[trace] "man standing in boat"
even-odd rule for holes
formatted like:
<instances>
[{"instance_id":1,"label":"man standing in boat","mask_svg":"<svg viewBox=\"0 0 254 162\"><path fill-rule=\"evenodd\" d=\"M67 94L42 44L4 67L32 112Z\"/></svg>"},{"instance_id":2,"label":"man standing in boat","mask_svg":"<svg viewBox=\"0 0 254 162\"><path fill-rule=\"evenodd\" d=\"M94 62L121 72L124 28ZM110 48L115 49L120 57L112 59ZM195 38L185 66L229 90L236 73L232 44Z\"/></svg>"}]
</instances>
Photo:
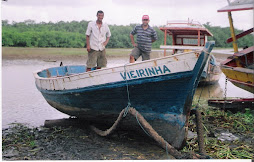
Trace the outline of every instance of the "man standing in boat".
<instances>
[{"instance_id":1,"label":"man standing in boat","mask_svg":"<svg viewBox=\"0 0 254 162\"><path fill-rule=\"evenodd\" d=\"M152 43L158 39L156 31L151 27L149 25L149 16L147 15L143 15L142 19L142 23L141 25L137 25L130 34L131 41L134 48L131 53L130 56L130 63L134 63L141 55L142 57L142 61L151 59L150 58L150 56ZM137 34L137 45L134 40L134 35Z\"/></svg>"},{"instance_id":2,"label":"man standing in boat","mask_svg":"<svg viewBox=\"0 0 254 162\"><path fill-rule=\"evenodd\" d=\"M87 67L87 71L91 71L91 69L99 69L103 67L106 67L107 63L106 54L105 48L110 38L111 34L110 30L107 24L102 22L102 21L104 17L104 12L100 10L100 11L97 12L97 20L92 22L89 22L86 33L86 41L88 54Z\"/></svg>"}]
</instances>

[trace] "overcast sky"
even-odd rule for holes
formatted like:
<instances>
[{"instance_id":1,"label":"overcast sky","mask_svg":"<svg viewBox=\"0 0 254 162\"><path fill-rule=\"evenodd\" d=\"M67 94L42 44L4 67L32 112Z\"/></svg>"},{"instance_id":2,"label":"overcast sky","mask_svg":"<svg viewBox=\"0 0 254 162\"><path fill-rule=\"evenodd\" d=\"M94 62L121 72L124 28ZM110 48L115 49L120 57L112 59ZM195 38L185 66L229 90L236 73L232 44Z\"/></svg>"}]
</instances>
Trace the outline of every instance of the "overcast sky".
<instances>
[{"instance_id":1,"label":"overcast sky","mask_svg":"<svg viewBox=\"0 0 254 162\"><path fill-rule=\"evenodd\" d=\"M150 16L150 25L155 26L160 26L165 25L168 20L188 20L188 18L191 20L198 21L203 24L209 21L212 26L218 26L225 27L229 26L227 13L218 13L217 10L227 5L227 0L9 0L6 2L2 2L1 9L1 14L2 20L9 20L10 24L13 21L19 22L30 19L39 22L50 22L67 21L96 20L96 12L99 10L103 10L105 15L103 21L109 24L124 25L128 25L132 23L141 23L141 19L142 15L147 14ZM245 30L253 27L253 10L245 11L232 12L235 28Z\"/></svg>"}]
</instances>

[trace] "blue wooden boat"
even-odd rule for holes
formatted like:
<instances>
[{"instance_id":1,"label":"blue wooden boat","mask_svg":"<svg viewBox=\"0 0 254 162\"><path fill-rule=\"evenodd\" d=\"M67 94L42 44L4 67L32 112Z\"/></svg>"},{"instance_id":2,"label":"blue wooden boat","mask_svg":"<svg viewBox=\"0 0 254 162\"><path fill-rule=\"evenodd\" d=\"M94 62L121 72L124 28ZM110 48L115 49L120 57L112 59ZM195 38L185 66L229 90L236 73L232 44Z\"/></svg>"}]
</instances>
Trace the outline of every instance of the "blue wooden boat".
<instances>
[{"instance_id":1,"label":"blue wooden boat","mask_svg":"<svg viewBox=\"0 0 254 162\"><path fill-rule=\"evenodd\" d=\"M39 90L50 105L60 111L69 115L84 119L105 119L114 122L119 114L127 105L129 101L132 107L134 107L164 139L176 148L181 148L186 140L188 125L188 120L194 94L202 72L209 57L209 54L214 46L214 42L207 42L205 46L202 50L154 59L116 67L97 70L86 72L86 66L82 65L54 67L38 71L34 73L36 85Z\"/></svg>"}]
</instances>

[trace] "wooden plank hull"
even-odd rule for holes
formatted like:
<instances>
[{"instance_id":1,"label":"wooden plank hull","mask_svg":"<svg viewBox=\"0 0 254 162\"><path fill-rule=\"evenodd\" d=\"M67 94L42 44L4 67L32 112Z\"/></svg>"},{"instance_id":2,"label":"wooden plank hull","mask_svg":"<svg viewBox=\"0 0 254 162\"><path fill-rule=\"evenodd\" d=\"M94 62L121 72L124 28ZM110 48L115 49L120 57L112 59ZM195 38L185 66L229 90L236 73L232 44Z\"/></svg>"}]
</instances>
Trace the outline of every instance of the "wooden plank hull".
<instances>
[{"instance_id":1,"label":"wooden plank hull","mask_svg":"<svg viewBox=\"0 0 254 162\"><path fill-rule=\"evenodd\" d=\"M254 107L254 98L242 98L240 99L218 99L208 100L208 105L210 106L217 107L222 109L224 108L228 110L235 110L233 109L239 110L247 108L249 108L253 109Z\"/></svg>"},{"instance_id":2,"label":"wooden plank hull","mask_svg":"<svg viewBox=\"0 0 254 162\"><path fill-rule=\"evenodd\" d=\"M234 67L222 66L221 68L223 72L227 77L229 81L233 83L234 85L249 92L254 93L254 70L241 68L239 67Z\"/></svg>"},{"instance_id":3,"label":"wooden plank hull","mask_svg":"<svg viewBox=\"0 0 254 162\"><path fill-rule=\"evenodd\" d=\"M40 71L35 73L36 85L38 89L42 94L46 100L51 106L64 113L81 118L89 120L106 119L102 121L114 122L122 109L126 107L129 101L130 101L132 107L136 108L161 136L176 148L181 148L186 140L188 121L191 106L194 93L200 77L208 58L208 54L212 50L214 43L208 42L204 50L206 52L193 52L193 54L185 54L144 61L140 63L130 64L113 68L107 68L89 72L85 72L85 66L71 66L52 68ZM135 125L138 121L132 120L131 124ZM129 100L127 90L129 93Z\"/></svg>"},{"instance_id":4,"label":"wooden plank hull","mask_svg":"<svg viewBox=\"0 0 254 162\"><path fill-rule=\"evenodd\" d=\"M136 108L152 126L156 131L175 147L180 148L185 138L185 128L187 117L189 112L189 108L185 107L185 103L192 103L192 93L191 89L187 87L186 83L190 83L191 79L191 75L185 74L185 75L189 76L184 78L180 77L175 79L160 81L156 83L152 82L143 83L141 84L129 83L129 87L131 106ZM42 91L43 96L51 106L64 113L81 118L85 118L87 120L106 119L107 122L113 123L117 118L121 110L127 106L128 100L125 83L114 83L117 84L122 84L122 86L113 88L103 87L95 91L71 91L60 95L52 94ZM171 78L175 76L167 76ZM136 121L131 123L138 123Z\"/></svg>"}]
</instances>

